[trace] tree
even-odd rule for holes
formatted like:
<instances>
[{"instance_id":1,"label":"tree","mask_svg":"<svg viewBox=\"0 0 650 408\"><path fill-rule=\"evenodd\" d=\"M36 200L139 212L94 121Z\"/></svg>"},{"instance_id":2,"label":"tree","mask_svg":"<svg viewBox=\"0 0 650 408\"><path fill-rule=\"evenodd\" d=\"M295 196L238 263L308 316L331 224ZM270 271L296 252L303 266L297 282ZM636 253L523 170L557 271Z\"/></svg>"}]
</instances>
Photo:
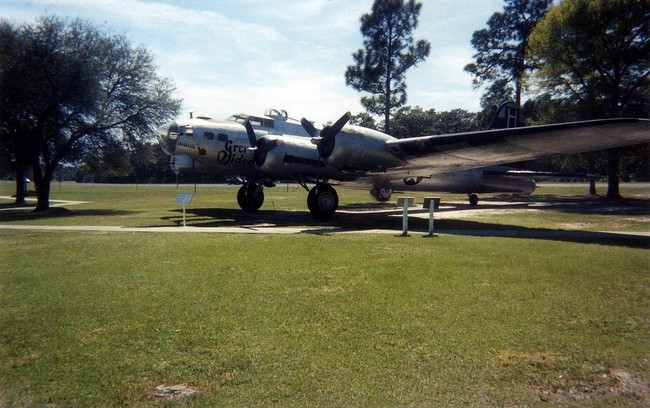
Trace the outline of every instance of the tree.
<instances>
[{"instance_id":1,"label":"tree","mask_svg":"<svg viewBox=\"0 0 650 408\"><path fill-rule=\"evenodd\" d=\"M504 87L503 83L513 83L515 88L515 102L521 106L523 80L526 72L534 68L526 59L529 37L537 22L545 15L553 0L506 0L503 12L496 12L489 19L487 23L488 27L474 32L471 42L477 52L473 57L476 61L465 66L465 70L474 76L474 84L477 88L487 82L500 82L499 87Z\"/></svg>"},{"instance_id":2,"label":"tree","mask_svg":"<svg viewBox=\"0 0 650 408\"><path fill-rule=\"evenodd\" d=\"M19 123L13 122L11 117L5 115L4 108L0 112L0 159L3 163L3 167L15 174L16 183L15 204L25 204L24 180L26 171L29 166L29 161L26 153L20 144L15 143L22 133L19 127ZM0 22L0 107L5 105L4 101L7 96L14 101L23 99L29 90L25 90L24 94L16 89L12 89L6 85L7 81L12 81L12 75L20 75L20 69L12 73L9 67L15 62L21 59L20 50L23 46L22 39L14 28L3 21Z\"/></svg>"},{"instance_id":3,"label":"tree","mask_svg":"<svg viewBox=\"0 0 650 408\"><path fill-rule=\"evenodd\" d=\"M378 128L377 124L373 116L365 112L360 113L352 116L348 124L360 126L372 129L377 130Z\"/></svg>"},{"instance_id":4,"label":"tree","mask_svg":"<svg viewBox=\"0 0 650 408\"><path fill-rule=\"evenodd\" d=\"M406 106L397 110L393 118L392 127L393 136L397 138L416 137L435 134L435 128L436 124L435 111L432 109L426 111L418 106Z\"/></svg>"},{"instance_id":5,"label":"tree","mask_svg":"<svg viewBox=\"0 0 650 408\"><path fill-rule=\"evenodd\" d=\"M566 0L553 7L535 29L530 38L530 56L540 68L536 77L542 87L556 97L570 101L581 115L580 119L611 118L625 116L647 116L650 103L650 39L648 35L650 26L650 0ZM608 190L607 198L619 198L618 174L620 149L609 150Z\"/></svg>"},{"instance_id":6,"label":"tree","mask_svg":"<svg viewBox=\"0 0 650 408\"><path fill-rule=\"evenodd\" d=\"M171 97L174 89L170 81L157 75L151 54L144 47L132 47L123 36L104 34L81 20L65 21L55 17L43 17L34 24L15 27L7 22L0 22L0 138L0 142L12 157L18 175L27 166L31 167L38 200L36 212L49 209L50 184L58 166L67 163L75 163L90 152L96 153L107 148L114 148L116 143L129 144L150 134L154 125L165 121L176 115L180 108L180 101Z\"/></svg>"},{"instance_id":7,"label":"tree","mask_svg":"<svg viewBox=\"0 0 650 408\"><path fill-rule=\"evenodd\" d=\"M411 0L375 0L371 13L365 14L361 17L361 31L364 37L364 49L359 49L353 56L355 64L348 67L345 74L346 84L361 92L367 92L375 96L366 96L361 98L361 103L369 113L384 116L384 132L390 133L390 117L393 110L405 104L407 99L405 77L406 71L425 59L430 54L430 43L425 40L415 41L412 34L418 23L418 18L422 4Z\"/></svg>"},{"instance_id":8,"label":"tree","mask_svg":"<svg viewBox=\"0 0 650 408\"><path fill-rule=\"evenodd\" d=\"M98 183L104 183L115 182L121 178L125 178L132 174L134 167L131 161L130 152L124 144L117 140L109 140L102 149L89 153L85 156L83 165L80 168L85 176Z\"/></svg>"},{"instance_id":9,"label":"tree","mask_svg":"<svg viewBox=\"0 0 650 408\"><path fill-rule=\"evenodd\" d=\"M393 118L393 135L398 138L415 137L428 135L458 133L479 130L480 127L477 120L477 114L460 109L454 109L450 111L438 112L432 109L426 111L418 106L413 107L407 106L399 109L395 114Z\"/></svg>"}]
</instances>

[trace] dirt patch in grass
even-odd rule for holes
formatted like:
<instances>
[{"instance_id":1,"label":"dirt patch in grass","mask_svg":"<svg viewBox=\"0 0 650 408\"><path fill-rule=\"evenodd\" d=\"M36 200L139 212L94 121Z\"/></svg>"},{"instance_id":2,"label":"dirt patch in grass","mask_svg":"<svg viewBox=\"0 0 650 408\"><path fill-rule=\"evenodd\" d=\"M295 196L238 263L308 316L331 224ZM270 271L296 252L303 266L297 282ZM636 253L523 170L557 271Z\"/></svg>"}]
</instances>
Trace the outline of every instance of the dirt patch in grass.
<instances>
[{"instance_id":1,"label":"dirt patch in grass","mask_svg":"<svg viewBox=\"0 0 650 408\"><path fill-rule=\"evenodd\" d=\"M644 376L622 369L612 368L608 370L597 370L589 376L591 378L577 379L565 378L561 375L557 377L555 384L551 386L537 387L541 401L559 403L573 401L588 401L595 402L617 397L641 403L646 401L650 388L648 381Z\"/></svg>"},{"instance_id":2,"label":"dirt patch in grass","mask_svg":"<svg viewBox=\"0 0 650 408\"><path fill-rule=\"evenodd\" d=\"M161 385L156 387L148 393L147 397L150 399L165 401L174 400L179 400L195 396L200 392L196 389L186 385Z\"/></svg>"},{"instance_id":3,"label":"dirt patch in grass","mask_svg":"<svg viewBox=\"0 0 650 408\"><path fill-rule=\"evenodd\" d=\"M563 405L581 404L585 402L594 403L621 403L626 406L625 401L631 402L633 406L647 402L650 389L650 383L647 373L637 373L621 368L614 368L604 363L598 363L588 362L578 363L571 357L560 353L546 352L531 352L511 350L502 350L497 356L501 366L504 370L503 380L512 383L526 383L531 384L541 401Z\"/></svg>"}]
</instances>

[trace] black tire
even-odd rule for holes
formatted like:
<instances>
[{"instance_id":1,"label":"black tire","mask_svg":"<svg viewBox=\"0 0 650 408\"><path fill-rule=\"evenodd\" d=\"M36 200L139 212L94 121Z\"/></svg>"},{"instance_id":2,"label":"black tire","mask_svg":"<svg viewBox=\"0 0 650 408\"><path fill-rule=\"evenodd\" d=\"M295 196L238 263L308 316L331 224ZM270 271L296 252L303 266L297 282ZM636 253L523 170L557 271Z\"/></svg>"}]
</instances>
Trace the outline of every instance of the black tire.
<instances>
[{"instance_id":1,"label":"black tire","mask_svg":"<svg viewBox=\"0 0 650 408\"><path fill-rule=\"evenodd\" d=\"M259 188L257 184L251 182L243 184L238 191L237 197L237 201L241 209L247 212L256 212L262 205L264 201L264 195L263 190Z\"/></svg>"},{"instance_id":2,"label":"black tire","mask_svg":"<svg viewBox=\"0 0 650 408\"><path fill-rule=\"evenodd\" d=\"M472 193L468 195L469 202L470 206L477 206L479 201L479 199L477 195Z\"/></svg>"},{"instance_id":3,"label":"black tire","mask_svg":"<svg viewBox=\"0 0 650 408\"><path fill-rule=\"evenodd\" d=\"M379 188L371 190L370 189L370 194L372 198L379 202L387 202L391 199L393 192L393 190L389 188Z\"/></svg>"},{"instance_id":4,"label":"black tire","mask_svg":"<svg viewBox=\"0 0 650 408\"><path fill-rule=\"evenodd\" d=\"M308 208L315 219L322 220L327 220L335 213L338 207L338 196L334 188L327 184L319 183L309 191L307 200Z\"/></svg>"}]
</instances>

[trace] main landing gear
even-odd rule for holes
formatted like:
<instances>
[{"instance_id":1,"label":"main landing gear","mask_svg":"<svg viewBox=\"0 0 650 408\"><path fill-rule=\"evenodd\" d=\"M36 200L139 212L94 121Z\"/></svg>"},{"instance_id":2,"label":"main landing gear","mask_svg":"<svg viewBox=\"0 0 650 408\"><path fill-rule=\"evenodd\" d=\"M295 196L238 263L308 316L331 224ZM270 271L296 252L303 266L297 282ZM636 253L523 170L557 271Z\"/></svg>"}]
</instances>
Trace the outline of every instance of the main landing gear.
<instances>
[{"instance_id":1,"label":"main landing gear","mask_svg":"<svg viewBox=\"0 0 650 408\"><path fill-rule=\"evenodd\" d=\"M477 206L479 201L479 199L477 195L473 193L469 194L468 193L468 198L470 206Z\"/></svg>"},{"instance_id":2,"label":"main landing gear","mask_svg":"<svg viewBox=\"0 0 650 408\"><path fill-rule=\"evenodd\" d=\"M317 183L309 192L307 199L308 208L315 219L321 220L325 220L334 214L338 207L338 196L334 188L328 184L324 183Z\"/></svg>"},{"instance_id":3,"label":"main landing gear","mask_svg":"<svg viewBox=\"0 0 650 408\"><path fill-rule=\"evenodd\" d=\"M336 211L338 207L338 195L333 187L325 183L318 183L308 192L307 203L309 210L315 219L321 220L325 220L332 216ZM240 188L237 195L237 201L241 209L247 212L255 212L262 206L264 199L263 185L249 181L244 183ZM306 185L302 186L307 189Z\"/></svg>"},{"instance_id":4,"label":"main landing gear","mask_svg":"<svg viewBox=\"0 0 650 408\"><path fill-rule=\"evenodd\" d=\"M264 199L263 186L257 184L252 182L245 182L240 188L237 195L237 201L241 209L247 212L255 212L262 206Z\"/></svg>"}]
</instances>

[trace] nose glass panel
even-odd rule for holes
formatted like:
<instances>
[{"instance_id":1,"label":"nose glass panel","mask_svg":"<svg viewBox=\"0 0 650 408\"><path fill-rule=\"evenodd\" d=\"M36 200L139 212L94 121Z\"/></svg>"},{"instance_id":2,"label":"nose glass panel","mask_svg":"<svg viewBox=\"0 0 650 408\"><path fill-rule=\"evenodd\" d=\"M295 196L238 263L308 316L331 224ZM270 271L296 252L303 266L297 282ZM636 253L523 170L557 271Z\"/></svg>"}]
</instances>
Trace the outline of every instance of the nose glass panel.
<instances>
[{"instance_id":1,"label":"nose glass panel","mask_svg":"<svg viewBox=\"0 0 650 408\"><path fill-rule=\"evenodd\" d=\"M159 142L166 153L170 155L174 153L179 133L179 125L175 122L171 122L162 126L157 129L157 135Z\"/></svg>"}]
</instances>

